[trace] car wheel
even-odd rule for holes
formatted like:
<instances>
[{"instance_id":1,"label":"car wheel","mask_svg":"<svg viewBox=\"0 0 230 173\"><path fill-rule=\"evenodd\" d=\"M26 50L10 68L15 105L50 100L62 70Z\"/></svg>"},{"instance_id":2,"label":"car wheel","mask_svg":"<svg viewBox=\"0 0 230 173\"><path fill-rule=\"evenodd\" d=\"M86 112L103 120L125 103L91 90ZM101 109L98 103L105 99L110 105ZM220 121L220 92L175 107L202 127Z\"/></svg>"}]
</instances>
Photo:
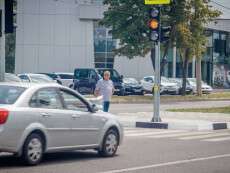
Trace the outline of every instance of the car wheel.
<instances>
[{"instance_id":1,"label":"car wheel","mask_svg":"<svg viewBox=\"0 0 230 173\"><path fill-rule=\"evenodd\" d=\"M111 157L115 155L117 151L118 147L118 133L114 130L112 129L108 131L105 136L103 140L103 142L101 150L99 150L99 154L104 157Z\"/></svg>"},{"instance_id":2,"label":"car wheel","mask_svg":"<svg viewBox=\"0 0 230 173\"><path fill-rule=\"evenodd\" d=\"M31 134L26 140L23 147L23 159L27 165L31 165L31 166L39 164L42 159L44 150L44 144L43 140L40 135L36 134Z\"/></svg>"}]
</instances>

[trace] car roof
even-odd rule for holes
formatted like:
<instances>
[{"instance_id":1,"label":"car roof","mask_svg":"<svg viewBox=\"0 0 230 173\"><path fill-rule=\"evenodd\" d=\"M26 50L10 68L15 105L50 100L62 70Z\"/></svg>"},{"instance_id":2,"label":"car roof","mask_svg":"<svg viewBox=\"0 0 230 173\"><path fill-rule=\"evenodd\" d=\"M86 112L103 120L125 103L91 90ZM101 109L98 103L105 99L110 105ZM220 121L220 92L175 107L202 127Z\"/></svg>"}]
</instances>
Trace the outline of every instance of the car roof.
<instances>
[{"instance_id":1,"label":"car roof","mask_svg":"<svg viewBox=\"0 0 230 173\"><path fill-rule=\"evenodd\" d=\"M20 82L16 83L15 81L15 83L7 82L2 82L1 84L0 82L0 86L2 85L9 86L22 87L26 88L37 87L56 87L61 86L61 85L54 83L44 84L46 83L28 83Z\"/></svg>"},{"instance_id":2,"label":"car roof","mask_svg":"<svg viewBox=\"0 0 230 173\"><path fill-rule=\"evenodd\" d=\"M65 72L55 72L53 73L58 75L62 74L69 75L73 75L75 73Z\"/></svg>"}]
</instances>

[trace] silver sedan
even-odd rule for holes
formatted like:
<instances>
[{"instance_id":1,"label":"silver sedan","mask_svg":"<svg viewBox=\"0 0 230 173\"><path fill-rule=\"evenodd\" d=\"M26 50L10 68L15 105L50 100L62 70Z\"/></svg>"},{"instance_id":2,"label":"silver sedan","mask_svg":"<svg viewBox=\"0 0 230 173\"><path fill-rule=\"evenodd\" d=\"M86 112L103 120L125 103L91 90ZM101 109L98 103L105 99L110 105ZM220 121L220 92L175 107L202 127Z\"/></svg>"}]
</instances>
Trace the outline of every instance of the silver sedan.
<instances>
[{"instance_id":1,"label":"silver sedan","mask_svg":"<svg viewBox=\"0 0 230 173\"><path fill-rule=\"evenodd\" d=\"M123 138L123 128L115 116L109 113L105 113L98 110L96 106L92 104L78 93L68 88L55 84L18 84L0 83L0 152L11 152L23 158L28 165L36 165L41 161L44 153L70 150L87 149L94 149L98 151L100 155L108 157L114 156Z\"/></svg>"}]
</instances>

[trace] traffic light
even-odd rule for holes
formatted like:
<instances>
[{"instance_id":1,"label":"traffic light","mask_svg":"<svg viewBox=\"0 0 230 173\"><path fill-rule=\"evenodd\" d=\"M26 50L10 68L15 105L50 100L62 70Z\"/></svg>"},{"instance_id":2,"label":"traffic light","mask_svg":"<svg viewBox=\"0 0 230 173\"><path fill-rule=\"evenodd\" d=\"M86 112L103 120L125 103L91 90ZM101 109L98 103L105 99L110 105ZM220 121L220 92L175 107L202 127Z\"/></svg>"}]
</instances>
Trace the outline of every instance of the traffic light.
<instances>
[{"instance_id":1,"label":"traffic light","mask_svg":"<svg viewBox=\"0 0 230 173\"><path fill-rule=\"evenodd\" d=\"M161 42L165 42L169 40L170 38L171 26L166 26L168 27L161 27Z\"/></svg>"},{"instance_id":2,"label":"traffic light","mask_svg":"<svg viewBox=\"0 0 230 173\"><path fill-rule=\"evenodd\" d=\"M159 41L160 37L160 8L155 8L155 7L151 9L149 13L150 13L150 19L148 23L149 28L151 29L150 36L150 40L153 41L157 41L155 42Z\"/></svg>"},{"instance_id":3,"label":"traffic light","mask_svg":"<svg viewBox=\"0 0 230 173\"><path fill-rule=\"evenodd\" d=\"M16 0L5 0L5 31L6 35L8 33L12 33L14 32L15 24L15 18L16 14L14 9L16 5Z\"/></svg>"}]
</instances>

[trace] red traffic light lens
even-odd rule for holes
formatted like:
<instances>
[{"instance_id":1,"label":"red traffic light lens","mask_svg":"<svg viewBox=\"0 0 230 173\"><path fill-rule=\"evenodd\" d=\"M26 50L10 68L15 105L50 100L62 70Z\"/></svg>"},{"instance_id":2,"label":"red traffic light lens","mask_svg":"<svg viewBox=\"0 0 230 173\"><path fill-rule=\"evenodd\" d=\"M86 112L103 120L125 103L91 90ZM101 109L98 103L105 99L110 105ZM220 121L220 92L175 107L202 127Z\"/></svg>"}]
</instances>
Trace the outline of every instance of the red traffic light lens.
<instances>
[{"instance_id":1,"label":"red traffic light lens","mask_svg":"<svg viewBox=\"0 0 230 173\"><path fill-rule=\"evenodd\" d=\"M158 28L159 27L159 23L156 19L152 19L149 21L149 25L150 29L154 30Z\"/></svg>"}]
</instances>

